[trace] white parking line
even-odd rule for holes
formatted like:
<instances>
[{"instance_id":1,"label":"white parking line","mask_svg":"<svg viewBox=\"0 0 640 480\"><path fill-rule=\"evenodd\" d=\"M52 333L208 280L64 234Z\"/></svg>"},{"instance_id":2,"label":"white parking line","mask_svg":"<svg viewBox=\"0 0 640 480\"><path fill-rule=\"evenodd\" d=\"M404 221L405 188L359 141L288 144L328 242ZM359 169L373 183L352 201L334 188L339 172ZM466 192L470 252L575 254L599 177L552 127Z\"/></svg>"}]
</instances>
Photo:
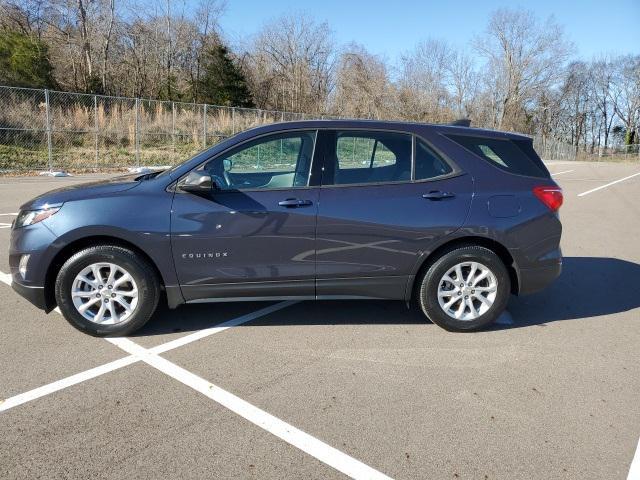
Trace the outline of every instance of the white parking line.
<instances>
[{"instance_id":1,"label":"white parking line","mask_svg":"<svg viewBox=\"0 0 640 480\"><path fill-rule=\"evenodd\" d=\"M600 190L608 187L615 184L619 183L637 176L640 175L640 172L617 180L616 180L606 184L587 191L582 193L578 194L578 198Z\"/></svg>"},{"instance_id":2,"label":"white parking line","mask_svg":"<svg viewBox=\"0 0 640 480\"><path fill-rule=\"evenodd\" d=\"M292 301L279 303L223 323L215 327L196 332L151 349L147 349L126 338L106 338L105 340L130 354L126 357L80 373L15 396L0 402L0 412L39 398L134 363L141 361L177 380L286 442L350 477L356 479L391 479L382 473L268 413L177 365L161 357L157 353L164 352L220 332L296 303ZM10 286L11 276L0 271L0 280Z\"/></svg>"},{"instance_id":3,"label":"white parking line","mask_svg":"<svg viewBox=\"0 0 640 480\"><path fill-rule=\"evenodd\" d=\"M115 370L139 361L137 357L129 356L70 376L43 386L0 401L0 412L39 398ZM150 350L154 353L162 353L223 331L227 329L253 320L294 304L293 300L275 304L220 324L220 325L199 331L155 347ZM12 276L0 271L0 281L10 286L12 282ZM56 312L62 314L57 307Z\"/></svg>"},{"instance_id":4,"label":"white parking line","mask_svg":"<svg viewBox=\"0 0 640 480\"><path fill-rule=\"evenodd\" d=\"M65 378L9 398L4 400L0 400L0 412L5 411L20 405L56 392L66 388L97 377L139 361L138 357L129 356L117 360Z\"/></svg>"},{"instance_id":5,"label":"white parking line","mask_svg":"<svg viewBox=\"0 0 640 480\"><path fill-rule=\"evenodd\" d=\"M627 480L640 480L640 439L633 459L631 463L630 469L628 475Z\"/></svg>"},{"instance_id":6,"label":"white parking line","mask_svg":"<svg viewBox=\"0 0 640 480\"><path fill-rule=\"evenodd\" d=\"M161 357L125 338L106 339L130 354L137 356L144 362L214 401L261 428L326 464L354 479L389 479L390 477L355 459L312 436L198 376Z\"/></svg>"},{"instance_id":7,"label":"white parking line","mask_svg":"<svg viewBox=\"0 0 640 480\"><path fill-rule=\"evenodd\" d=\"M1 222L0 223L0 229L10 228L11 227L11 223ZM16 216L19 214L15 213L0 213L0 216Z\"/></svg>"},{"instance_id":8,"label":"white parking line","mask_svg":"<svg viewBox=\"0 0 640 480\"><path fill-rule=\"evenodd\" d=\"M223 331L229 328L240 325L269 314L292 305L299 302L293 301L284 301L227 321L215 326L195 332L157 346L150 349L150 351L156 354L160 354L198 340Z\"/></svg>"},{"instance_id":9,"label":"white parking line","mask_svg":"<svg viewBox=\"0 0 640 480\"><path fill-rule=\"evenodd\" d=\"M556 176L561 175L567 173L573 172L575 170L568 170L559 172L553 173L551 173L552 176Z\"/></svg>"}]
</instances>

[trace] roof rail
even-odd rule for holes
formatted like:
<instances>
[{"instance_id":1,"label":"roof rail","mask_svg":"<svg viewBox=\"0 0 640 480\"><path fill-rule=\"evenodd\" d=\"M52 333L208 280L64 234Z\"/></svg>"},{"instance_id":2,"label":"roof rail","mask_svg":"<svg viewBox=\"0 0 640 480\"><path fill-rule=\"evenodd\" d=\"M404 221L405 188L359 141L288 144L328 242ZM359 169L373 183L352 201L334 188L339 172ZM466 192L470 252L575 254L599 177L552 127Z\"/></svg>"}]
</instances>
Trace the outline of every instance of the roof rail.
<instances>
[{"instance_id":1,"label":"roof rail","mask_svg":"<svg viewBox=\"0 0 640 480\"><path fill-rule=\"evenodd\" d=\"M463 118L461 119L457 119L447 124L450 126L454 126L469 127L471 126L471 120L467 118Z\"/></svg>"}]
</instances>

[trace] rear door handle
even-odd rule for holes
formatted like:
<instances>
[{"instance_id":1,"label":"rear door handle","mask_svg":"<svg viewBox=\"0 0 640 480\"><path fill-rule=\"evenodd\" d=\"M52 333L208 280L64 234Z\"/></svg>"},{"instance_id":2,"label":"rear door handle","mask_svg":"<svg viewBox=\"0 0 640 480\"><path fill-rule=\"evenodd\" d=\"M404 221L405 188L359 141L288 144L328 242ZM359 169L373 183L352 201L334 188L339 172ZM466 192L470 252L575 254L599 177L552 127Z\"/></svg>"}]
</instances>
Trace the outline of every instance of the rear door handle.
<instances>
[{"instance_id":1,"label":"rear door handle","mask_svg":"<svg viewBox=\"0 0 640 480\"><path fill-rule=\"evenodd\" d=\"M455 197L455 194L450 192L436 191L430 191L430 192L423 194L422 197L429 200L440 200L448 198L452 198Z\"/></svg>"},{"instance_id":2,"label":"rear door handle","mask_svg":"<svg viewBox=\"0 0 640 480\"><path fill-rule=\"evenodd\" d=\"M290 208L294 208L308 206L312 205L312 202L309 200L303 200L292 198L288 198L278 203L279 206Z\"/></svg>"}]
</instances>

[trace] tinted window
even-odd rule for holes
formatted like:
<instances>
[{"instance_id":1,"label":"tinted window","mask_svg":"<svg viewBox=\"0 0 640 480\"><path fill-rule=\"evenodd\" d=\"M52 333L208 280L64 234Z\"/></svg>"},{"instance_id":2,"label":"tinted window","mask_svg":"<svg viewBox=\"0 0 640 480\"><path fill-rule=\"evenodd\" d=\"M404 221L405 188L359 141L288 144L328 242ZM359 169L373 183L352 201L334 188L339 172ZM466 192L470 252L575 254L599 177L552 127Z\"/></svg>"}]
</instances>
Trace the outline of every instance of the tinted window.
<instances>
[{"instance_id":1,"label":"tinted window","mask_svg":"<svg viewBox=\"0 0 640 480\"><path fill-rule=\"evenodd\" d=\"M229 153L211 160L203 168L216 177L217 182L225 189L237 190L263 188L286 188L302 186L306 186L308 182L315 137L315 132L292 132L258 139L235 149Z\"/></svg>"},{"instance_id":2,"label":"tinted window","mask_svg":"<svg viewBox=\"0 0 640 480\"><path fill-rule=\"evenodd\" d=\"M426 144L417 138L416 144L415 165L415 179L417 180L428 179L448 174L452 172L452 168Z\"/></svg>"},{"instance_id":3,"label":"tinted window","mask_svg":"<svg viewBox=\"0 0 640 480\"><path fill-rule=\"evenodd\" d=\"M358 168L373 168L392 165L396 164L396 155L377 139L366 137L362 137L346 135L338 136L337 143L337 150L338 164L340 169Z\"/></svg>"},{"instance_id":4,"label":"tinted window","mask_svg":"<svg viewBox=\"0 0 640 480\"><path fill-rule=\"evenodd\" d=\"M399 181L408 181L411 177L411 135L389 132L337 131L327 133L328 142L325 148L325 171L323 175L323 184L352 184L375 183Z\"/></svg>"},{"instance_id":5,"label":"tinted window","mask_svg":"<svg viewBox=\"0 0 640 480\"><path fill-rule=\"evenodd\" d=\"M497 139L457 135L448 135L449 138L477 155L483 159L504 170L517 174L538 177L549 177L548 170L544 166L530 145L531 141L503 139Z\"/></svg>"}]
</instances>

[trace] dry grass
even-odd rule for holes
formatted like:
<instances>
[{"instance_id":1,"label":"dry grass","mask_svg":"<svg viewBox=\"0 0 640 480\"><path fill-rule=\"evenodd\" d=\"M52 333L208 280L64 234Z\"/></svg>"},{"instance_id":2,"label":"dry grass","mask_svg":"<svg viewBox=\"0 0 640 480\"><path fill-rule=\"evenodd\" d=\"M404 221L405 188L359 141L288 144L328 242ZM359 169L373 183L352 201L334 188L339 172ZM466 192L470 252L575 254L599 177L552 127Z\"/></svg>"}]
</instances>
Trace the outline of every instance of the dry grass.
<instances>
[{"instance_id":1,"label":"dry grass","mask_svg":"<svg viewBox=\"0 0 640 480\"><path fill-rule=\"evenodd\" d=\"M118 169L138 165L166 165L181 162L200 150L218 142L222 138L258 125L282 121L302 119L303 115L250 109L235 109L186 103L140 100L136 106L135 99L106 97L51 91L49 115L52 130L51 137L53 168L70 171ZM45 93L39 90L3 89L0 94L0 175L12 171L24 172L49 170ZM579 152L576 160L627 162L640 161L638 154L612 153L603 157ZM139 154L136 160L136 142Z\"/></svg>"},{"instance_id":2,"label":"dry grass","mask_svg":"<svg viewBox=\"0 0 640 480\"><path fill-rule=\"evenodd\" d=\"M175 164L188 158L198 151L240 131L259 125L284 120L299 119L300 115L247 109L236 109L175 102L140 100L137 105L134 99L106 97L51 91L49 114L51 129L52 163L55 169L73 170L82 169L105 169L139 165ZM49 169L46 101L42 91L12 89L2 91L0 117L0 172L15 171L23 172ZM136 142L139 154L136 160Z\"/></svg>"}]
</instances>

